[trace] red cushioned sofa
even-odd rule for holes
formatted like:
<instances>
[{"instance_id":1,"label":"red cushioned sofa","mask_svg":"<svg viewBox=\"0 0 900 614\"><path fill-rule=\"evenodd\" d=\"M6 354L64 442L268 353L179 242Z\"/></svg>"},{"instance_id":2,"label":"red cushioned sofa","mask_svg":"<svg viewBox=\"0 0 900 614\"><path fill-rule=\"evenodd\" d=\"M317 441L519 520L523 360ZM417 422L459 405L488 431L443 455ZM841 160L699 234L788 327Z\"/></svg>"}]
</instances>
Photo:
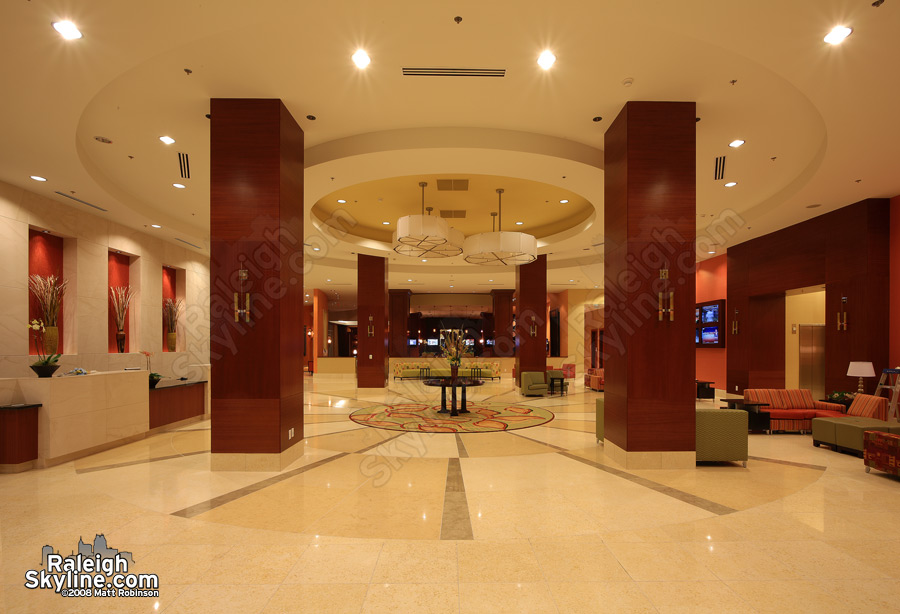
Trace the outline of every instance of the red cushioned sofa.
<instances>
[{"instance_id":1,"label":"red cushioned sofa","mask_svg":"<svg viewBox=\"0 0 900 614\"><path fill-rule=\"evenodd\" d=\"M584 385L596 391L603 391L605 382L604 377L604 369L600 368L590 368L585 372L584 381Z\"/></svg>"},{"instance_id":2,"label":"red cushioned sofa","mask_svg":"<svg viewBox=\"0 0 900 614\"><path fill-rule=\"evenodd\" d=\"M840 417L845 415L845 406L838 404L814 400L809 389L744 389L744 401L748 403L767 403L769 407L761 407L759 411L768 412L770 416L770 427L772 431L810 431L812 419L818 417Z\"/></svg>"}]
</instances>

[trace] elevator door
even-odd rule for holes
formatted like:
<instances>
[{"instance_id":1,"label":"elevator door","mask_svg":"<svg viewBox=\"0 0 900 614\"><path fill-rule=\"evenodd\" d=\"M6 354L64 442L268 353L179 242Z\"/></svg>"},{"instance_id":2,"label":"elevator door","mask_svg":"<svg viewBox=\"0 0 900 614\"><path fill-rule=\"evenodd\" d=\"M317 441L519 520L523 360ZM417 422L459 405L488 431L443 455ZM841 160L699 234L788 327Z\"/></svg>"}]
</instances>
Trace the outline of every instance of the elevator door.
<instances>
[{"instance_id":1,"label":"elevator door","mask_svg":"<svg viewBox=\"0 0 900 614\"><path fill-rule=\"evenodd\" d=\"M824 399L825 391L825 330L824 325L801 325L799 327L799 384L801 389L810 389L814 399Z\"/></svg>"}]
</instances>

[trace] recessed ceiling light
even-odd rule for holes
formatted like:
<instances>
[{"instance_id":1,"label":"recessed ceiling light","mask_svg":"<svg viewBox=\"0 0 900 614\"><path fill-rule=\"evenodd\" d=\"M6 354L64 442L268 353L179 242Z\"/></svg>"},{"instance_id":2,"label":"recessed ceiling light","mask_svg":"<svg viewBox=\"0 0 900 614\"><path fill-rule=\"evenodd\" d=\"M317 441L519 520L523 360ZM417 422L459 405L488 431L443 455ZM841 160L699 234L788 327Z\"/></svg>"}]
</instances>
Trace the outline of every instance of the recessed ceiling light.
<instances>
[{"instance_id":1,"label":"recessed ceiling light","mask_svg":"<svg viewBox=\"0 0 900 614\"><path fill-rule=\"evenodd\" d=\"M451 288L454 288L454 286L452 285L448 286Z\"/></svg>"},{"instance_id":2,"label":"recessed ceiling light","mask_svg":"<svg viewBox=\"0 0 900 614\"><path fill-rule=\"evenodd\" d=\"M711 250L706 253L710 254L715 254L716 252L715 250Z\"/></svg>"},{"instance_id":3,"label":"recessed ceiling light","mask_svg":"<svg viewBox=\"0 0 900 614\"><path fill-rule=\"evenodd\" d=\"M47 180L46 178L39 176L31 175L33 176L30 176L31 179L39 182L46 182Z\"/></svg>"},{"instance_id":4,"label":"recessed ceiling light","mask_svg":"<svg viewBox=\"0 0 900 614\"><path fill-rule=\"evenodd\" d=\"M317 252L321 250L320 249L319 247L313 247L313 251Z\"/></svg>"},{"instance_id":5,"label":"recessed ceiling light","mask_svg":"<svg viewBox=\"0 0 900 614\"><path fill-rule=\"evenodd\" d=\"M331 282L331 279L326 279L326 282Z\"/></svg>"},{"instance_id":6,"label":"recessed ceiling light","mask_svg":"<svg viewBox=\"0 0 900 614\"><path fill-rule=\"evenodd\" d=\"M175 143L175 139L172 138L168 136L160 136L159 139L161 141L165 144L169 145Z\"/></svg>"},{"instance_id":7,"label":"recessed ceiling light","mask_svg":"<svg viewBox=\"0 0 900 614\"><path fill-rule=\"evenodd\" d=\"M570 279L569 282L574 282L575 280L574 279Z\"/></svg>"},{"instance_id":8,"label":"recessed ceiling light","mask_svg":"<svg viewBox=\"0 0 900 614\"><path fill-rule=\"evenodd\" d=\"M50 234L50 231L48 230L43 230L42 232L46 234Z\"/></svg>"},{"instance_id":9,"label":"recessed ceiling light","mask_svg":"<svg viewBox=\"0 0 900 614\"><path fill-rule=\"evenodd\" d=\"M340 204L345 204L347 201L344 199L339 199L336 201Z\"/></svg>"},{"instance_id":10,"label":"recessed ceiling light","mask_svg":"<svg viewBox=\"0 0 900 614\"><path fill-rule=\"evenodd\" d=\"M424 263L425 262L427 262L427 259L422 259L421 261Z\"/></svg>"},{"instance_id":11,"label":"recessed ceiling light","mask_svg":"<svg viewBox=\"0 0 900 614\"><path fill-rule=\"evenodd\" d=\"M806 208L811 209L817 208L823 206L820 204L810 204L812 205L807 205Z\"/></svg>"},{"instance_id":12,"label":"recessed ceiling light","mask_svg":"<svg viewBox=\"0 0 900 614\"><path fill-rule=\"evenodd\" d=\"M186 187L184 184L176 183L172 183L173 187L180 189L184 189Z\"/></svg>"},{"instance_id":13,"label":"recessed ceiling light","mask_svg":"<svg viewBox=\"0 0 900 614\"><path fill-rule=\"evenodd\" d=\"M525 223L521 221L518 221L517 220L516 225L522 225Z\"/></svg>"},{"instance_id":14,"label":"recessed ceiling light","mask_svg":"<svg viewBox=\"0 0 900 614\"><path fill-rule=\"evenodd\" d=\"M737 139L729 143L729 147L735 148L739 147L745 143L745 141L741 139Z\"/></svg>"},{"instance_id":15,"label":"recessed ceiling light","mask_svg":"<svg viewBox=\"0 0 900 614\"><path fill-rule=\"evenodd\" d=\"M724 184L725 187L733 187L737 185L737 182L732 181Z\"/></svg>"},{"instance_id":16,"label":"recessed ceiling light","mask_svg":"<svg viewBox=\"0 0 900 614\"><path fill-rule=\"evenodd\" d=\"M835 45L839 44L851 34L853 30L851 28L844 26L836 26L824 37L824 41L830 44Z\"/></svg>"},{"instance_id":17,"label":"recessed ceiling light","mask_svg":"<svg viewBox=\"0 0 900 614\"><path fill-rule=\"evenodd\" d=\"M390 222L388 221L384 221L383 220L382 225L390 225Z\"/></svg>"},{"instance_id":18,"label":"recessed ceiling light","mask_svg":"<svg viewBox=\"0 0 900 614\"><path fill-rule=\"evenodd\" d=\"M566 204L570 201L567 199L562 199L558 202L561 204Z\"/></svg>"},{"instance_id":19,"label":"recessed ceiling light","mask_svg":"<svg viewBox=\"0 0 900 614\"><path fill-rule=\"evenodd\" d=\"M490 282L491 282L495 281L492 279L487 280Z\"/></svg>"},{"instance_id":20,"label":"recessed ceiling light","mask_svg":"<svg viewBox=\"0 0 900 614\"><path fill-rule=\"evenodd\" d=\"M544 50L539 56L537 63L545 70L549 70L554 64L556 60L556 56L552 52L548 50Z\"/></svg>"},{"instance_id":21,"label":"recessed ceiling light","mask_svg":"<svg viewBox=\"0 0 900 614\"><path fill-rule=\"evenodd\" d=\"M409 282L410 282L414 281L411 279L406 280Z\"/></svg>"},{"instance_id":22,"label":"recessed ceiling light","mask_svg":"<svg viewBox=\"0 0 900 614\"><path fill-rule=\"evenodd\" d=\"M66 20L65 21L55 22L52 23L52 27L66 40L73 40L82 38L82 34L75 25L75 24L70 21Z\"/></svg>"},{"instance_id":23,"label":"recessed ceiling light","mask_svg":"<svg viewBox=\"0 0 900 614\"><path fill-rule=\"evenodd\" d=\"M367 67L371 61L367 53L363 50L359 49L351 56L353 61L358 68L363 69Z\"/></svg>"},{"instance_id":24,"label":"recessed ceiling light","mask_svg":"<svg viewBox=\"0 0 900 614\"><path fill-rule=\"evenodd\" d=\"M158 229L160 229L162 225L154 224L149 225L153 228Z\"/></svg>"}]
</instances>

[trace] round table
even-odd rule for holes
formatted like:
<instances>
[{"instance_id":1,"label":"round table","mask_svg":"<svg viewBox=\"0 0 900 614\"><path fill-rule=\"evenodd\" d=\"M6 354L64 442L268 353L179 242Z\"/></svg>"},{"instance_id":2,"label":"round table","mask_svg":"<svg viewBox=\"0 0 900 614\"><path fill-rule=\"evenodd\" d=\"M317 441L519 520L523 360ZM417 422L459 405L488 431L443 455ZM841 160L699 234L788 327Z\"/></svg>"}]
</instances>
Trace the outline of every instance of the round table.
<instances>
[{"instance_id":1,"label":"round table","mask_svg":"<svg viewBox=\"0 0 900 614\"><path fill-rule=\"evenodd\" d=\"M466 391L467 387L474 387L483 385L485 381L472 378L462 377L457 377L455 380L451 377L442 377L423 380L423 385L441 388L441 410L437 413L450 413L451 416L457 416L461 413L469 413L466 407ZM451 410L447 409L446 395L447 387L451 387ZM457 411L457 396L456 391L457 387L461 388L461 403L459 411Z\"/></svg>"}]
</instances>

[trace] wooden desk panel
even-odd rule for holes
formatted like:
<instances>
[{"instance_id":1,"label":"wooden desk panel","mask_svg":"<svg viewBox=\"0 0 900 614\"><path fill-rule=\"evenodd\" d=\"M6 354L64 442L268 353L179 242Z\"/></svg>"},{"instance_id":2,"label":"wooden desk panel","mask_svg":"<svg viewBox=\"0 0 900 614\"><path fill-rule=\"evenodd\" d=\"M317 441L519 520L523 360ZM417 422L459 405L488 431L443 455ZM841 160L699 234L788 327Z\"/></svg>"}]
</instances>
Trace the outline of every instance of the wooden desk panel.
<instances>
[{"instance_id":1,"label":"wooden desk panel","mask_svg":"<svg viewBox=\"0 0 900 614\"><path fill-rule=\"evenodd\" d=\"M27 405L20 407L12 407L4 406L0 411L0 465L14 465L37 459L38 455L38 410L41 405Z\"/></svg>"},{"instance_id":2,"label":"wooden desk panel","mask_svg":"<svg viewBox=\"0 0 900 614\"><path fill-rule=\"evenodd\" d=\"M155 428L204 414L205 408L205 382L195 383L162 387L150 390L149 401L149 429Z\"/></svg>"}]
</instances>

